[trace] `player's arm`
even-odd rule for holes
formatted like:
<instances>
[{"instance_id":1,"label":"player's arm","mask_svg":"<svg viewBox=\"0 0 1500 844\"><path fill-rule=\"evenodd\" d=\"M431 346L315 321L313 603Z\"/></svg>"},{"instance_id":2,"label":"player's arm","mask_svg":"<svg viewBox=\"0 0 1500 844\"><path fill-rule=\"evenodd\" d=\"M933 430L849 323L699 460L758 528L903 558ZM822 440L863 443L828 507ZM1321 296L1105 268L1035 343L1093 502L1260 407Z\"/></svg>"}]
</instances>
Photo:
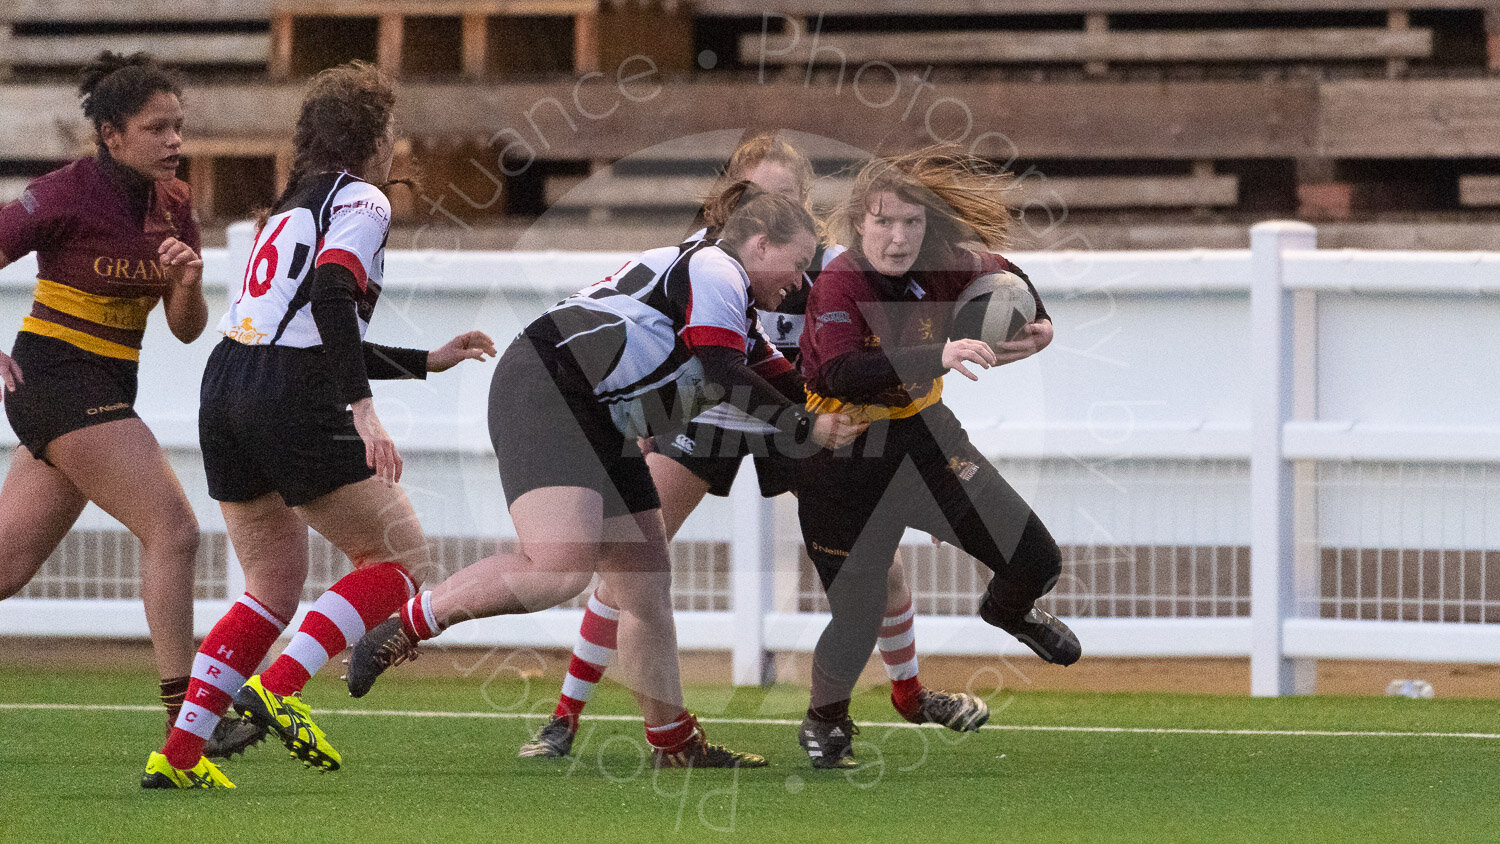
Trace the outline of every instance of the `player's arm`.
<instances>
[{"instance_id":1,"label":"player's arm","mask_svg":"<svg viewBox=\"0 0 1500 844\"><path fill-rule=\"evenodd\" d=\"M0 400L5 392L13 392L18 384L23 383L20 367L4 352L0 350L0 382L4 389L0 391ZM0 251L0 270L8 265L11 261Z\"/></svg>"},{"instance_id":2,"label":"player's arm","mask_svg":"<svg viewBox=\"0 0 1500 844\"><path fill-rule=\"evenodd\" d=\"M439 348L430 351L426 350L387 346L364 341L362 346L367 377L372 380L424 379L429 372L443 372L465 360L483 360L496 354L493 340L483 332L471 331L457 336Z\"/></svg>"},{"instance_id":3,"label":"player's arm","mask_svg":"<svg viewBox=\"0 0 1500 844\"><path fill-rule=\"evenodd\" d=\"M1020 277L1026 284L1032 295L1036 308L1036 318L1025 326L1023 335L1000 344L995 348L996 358L993 365L1002 365L1019 361L1045 349L1052 341L1054 337L1053 324L1038 291L1025 272L1006 259L995 255L988 255L986 259L997 259L1003 263L1003 269Z\"/></svg>"},{"instance_id":4,"label":"player's arm","mask_svg":"<svg viewBox=\"0 0 1500 844\"><path fill-rule=\"evenodd\" d=\"M377 477L389 484L399 481L402 467L401 459L392 440L375 413L366 364L364 345L360 336L355 300L358 283L353 273L342 264L330 261L316 266L313 275L310 304L335 387L337 402L350 404L356 429L365 445L367 465L375 469Z\"/></svg>"},{"instance_id":5,"label":"player's arm","mask_svg":"<svg viewBox=\"0 0 1500 844\"><path fill-rule=\"evenodd\" d=\"M0 204L0 268L46 244L53 242L65 232L71 219L71 204L55 201L49 189L43 185L34 183L27 187L20 198L8 203ZM7 392L12 392L23 380L20 366L4 352L0 352L0 399Z\"/></svg>"},{"instance_id":6,"label":"player's arm","mask_svg":"<svg viewBox=\"0 0 1500 844\"><path fill-rule=\"evenodd\" d=\"M694 353L702 363L706 380L721 390L725 401L748 414L764 420L798 444L810 441L824 448L836 449L851 442L866 428L868 424L854 424L844 414L817 414L805 410L801 404L794 403L751 368L747 363L743 352L726 346L704 345L694 348Z\"/></svg>"},{"instance_id":7,"label":"player's arm","mask_svg":"<svg viewBox=\"0 0 1500 844\"><path fill-rule=\"evenodd\" d=\"M163 306L169 329L182 343L191 343L202 334L208 319L208 308L202 289L202 258L190 245L174 237L167 237L159 247L158 260L165 271L167 286L163 296Z\"/></svg>"},{"instance_id":8,"label":"player's arm","mask_svg":"<svg viewBox=\"0 0 1500 844\"><path fill-rule=\"evenodd\" d=\"M962 365L966 359L986 366L985 355L993 359L993 352L982 342L955 341L897 347L892 346L870 349L864 347L868 327L863 316L862 303L854 298L848 288L855 275L842 273L819 282L809 300L807 331L814 331L823 362L812 389L827 396L855 403L875 403L903 384L936 380L951 368L957 368L967 376L973 377Z\"/></svg>"}]
</instances>

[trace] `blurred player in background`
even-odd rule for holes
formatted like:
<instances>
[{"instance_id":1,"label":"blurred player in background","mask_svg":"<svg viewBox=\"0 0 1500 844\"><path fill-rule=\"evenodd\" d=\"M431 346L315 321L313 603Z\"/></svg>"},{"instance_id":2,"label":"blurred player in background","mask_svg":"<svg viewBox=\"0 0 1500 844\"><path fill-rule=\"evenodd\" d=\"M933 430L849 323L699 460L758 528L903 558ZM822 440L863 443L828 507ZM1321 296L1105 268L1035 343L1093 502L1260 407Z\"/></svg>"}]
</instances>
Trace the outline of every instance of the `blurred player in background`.
<instances>
[{"instance_id":1,"label":"blurred player in background","mask_svg":"<svg viewBox=\"0 0 1500 844\"><path fill-rule=\"evenodd\" d=\"M245 574L247 590L206 637L195 661L185 706L162 751L151 755L142 784L146 788L234 787L217 769L201 757L203 742L231 702L249 720L276 733L294 757L321 770L336 770L342 762L298 696L306 682L328 661L413 595L429 549L412 507L399 485L402 460L374 410L370 378L417 378L495 353L493 343L481 332L467 332L431 352L379 346L362 340L383 285L384 252L391 207L380 186L388 180L394 147L394 94L388 80L372 65L356 62L319 73L307 88L294 134L295 159L288 185L258 233L240 296L218 325L224 337L210 357L201 386L200 435L210 495L220 502L228 533ZM251 676L296 609L308 569L307 527L312 526L356 566L317 600L287 648L262 675Z\"/></svg>"},{"instance_id":2,"label":"blurred player in background","mask_svg":"<svg viewBox=\"0 0 1500 844\"><path fill-rule=\"evenodd\" d=\"M185 181L178 180L183 112L179 80L145 52L124 56L105 51L83 71L79 89L83 112L95 128L97 153L32 181L19 199L0 208L0 267L36 251L39 271L34 301L9 356L0 351L0 400L20 442L0 493L0 599L18 593L33 577L91 501L125 525L141 542L141 591L170 729L188 687L193 650L192 624L194 571L200 529L186 496L154 436L134 410L140 349L149 314L160 300L170 331L183 343L193 342L206 326L207 306L201 288L200 234ZM228 723L208 750L217 756L240 750L258 735L253 729L226 734Z\"/></svg>"},{"instance_id":3,"label":"blurred player in background","mask_svg":"<svg viewBox=\"0 0 1500 844\"><path fill-rule=\"evenodd\" d=\"M596 571L620 608L618 664L643 713L654 765L661 767L752 767L766 764L762 757L708 744L696 718L684 708L670 592L671 574L660 502L636 438L671 429L697 413L692 374L700 371L703 394L729 400L714 408L743 433L807 451L846 444L862 429L840 414L810 414L784 393L796 379L788 362L758 331L753 308L772 309L798 286L816 251L818 226L799 202L740 181L709 202L708 219L727 221L717 242L702 240L645 252L612 275L568 298L531 323L502 356L492 383L489 424L520 549L480 560L404 605L399 616L374 629L355 647L347 674L352 695L362 696L382 670L404 658L415 644L466 618L538 611L568 600L587 588Z\"/></svg>"},{"instance_id":4,"label":"blurred player in background","mask_svg":"<svg viewBox=\"0 0 1500 844\"><path fill-rule=\"evenodd\" d=\"M1021 360L1045 348L1052 339L1051 321L1032 287L1038 315L1019 338L993 347L979 339L949 339L954 299L978 276L997 271L1020 272L1005 259L987 251L1004 245L1010 218L997 190L1004 182L976 159L935 149L869 163L859 173L847 203L835 221L850 249L825 268L809 300L801 347L809 410L844 413L871 426L846 453L821 452L798 464L799 518L807 547L829 597L833 617L814 650L811 704L798 736L816 768L854 767L851 738L857 731L848 714L851 691L880 630L887 567L906 527L920 529L969 553L995 573L979 609L982 619L1014 635L1047 661L1067 666L1081 655L1078 640L1062 622L1033 605L1052 588L1060 572L1060 552L1045 526L974 445L941 398L943 374L951 370L978 381L966 364L987 368Z\"/></svg>"},{"instance_id":5,"label":"blurred player in background","mask_svg":"<svg viewBox=\"0 0 1500 844\"><path fill-rule=\"evenodd\" d=\"M734 430L718 426L713 410L700 421L653 437L645 459L659 494L668 543L706 494L727 497L751 442ZM918 678L912 596L898 555L890 570L885 612L878 647L893 688L892 702L904 718L914 723L937 722L956 730L978 729L989 715L984 703L971 695L925 689ZM583 711L616 651L620 608L603 584L590 596L554 715L520 751L522 757L560 757L569 754ZM732 183L747 179L764 190L789 196L811 212L810 196L814 173L808 158L774 132L748 138L734 150L716 186L715 195ZM800 288L789 292L774 309L757 311L760 325L792 367L796 366L807 298L820 270L845 250L820 242ZM793 489L794 461L776 453L762 452L754 457L762 494L770 498ZM800 378L782 377L775 385L793 401L806 399ZM708 226L688 238L689 242L716 239L726 220L706 219Z\"/></svg>"}]
</instances>

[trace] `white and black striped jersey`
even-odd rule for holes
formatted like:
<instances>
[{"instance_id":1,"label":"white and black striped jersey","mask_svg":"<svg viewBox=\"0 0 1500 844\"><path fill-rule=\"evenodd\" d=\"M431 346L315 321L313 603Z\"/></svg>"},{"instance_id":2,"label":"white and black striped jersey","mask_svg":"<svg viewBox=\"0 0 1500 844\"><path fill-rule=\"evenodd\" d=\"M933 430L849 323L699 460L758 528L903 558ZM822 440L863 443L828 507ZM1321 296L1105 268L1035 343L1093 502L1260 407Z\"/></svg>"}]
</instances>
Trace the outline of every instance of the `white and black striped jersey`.
<instances>
[{"instance_id":1,"label":"white and black striped jersey","mask_svg":"<svg viewBox=\"0 0 1500 844\"><path fill-rule=\"evenodd\" d=\"M692 365L693 349L704 346L729 347L741 353L760 376L769 378L791 370L791 365L759 329L750 300L748 275L738 261L712 242L698 240L644 252L611 275L560 302L543 315L557 329L559 349L566 349L577 363L600 401L612 404L636 398L676 382Z\"/></svg>"},{"instance_id":2,"label":"white and black striped jersey","mask_svg":"<svg viewBox=\"0 0 1500 844\"><path fill-rule=\"evenodd\" d=\"M809 268L804 274L801 289L789 291L774 311L757 309L757 314L763 331L773 344L790 360L795 362L798 357L808 295L817 276L834 258L846 251L846 247L839 245L825 245L820 243ZM687 239L689 243L704 240L707 236L707 228L697 230Z\"/></svg>"},{"instance_id":3,"label":"white and black striped jersey","mask_svg":"<svg viewBox=\"0 0 1500 844\"><path fill-rule=\"evenodd\" d=\"M376 187L344 171L309 176L257 234L240 295L219 323L219 332L246 345L275 345L307 348L323 344L310 307L313 269L328 262L343 266L354 276L359 288L355 301L360 334L363 338L382 287L385 248L390 217L389 199Z\"/></svg>"}]
</instances>

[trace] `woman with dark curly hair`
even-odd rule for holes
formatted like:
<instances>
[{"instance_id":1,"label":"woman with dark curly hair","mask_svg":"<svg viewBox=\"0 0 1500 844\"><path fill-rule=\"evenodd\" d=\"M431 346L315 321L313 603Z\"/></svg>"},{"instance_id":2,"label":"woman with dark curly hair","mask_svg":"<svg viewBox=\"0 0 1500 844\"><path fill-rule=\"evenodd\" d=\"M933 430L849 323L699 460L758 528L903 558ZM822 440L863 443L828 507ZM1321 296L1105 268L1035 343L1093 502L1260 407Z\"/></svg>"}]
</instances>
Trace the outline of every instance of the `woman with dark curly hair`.
<instances>
[{"instance_id":1,"label":"woman with dark curly hair","mask_svg":"<svg viewBox=\"0 0 1500 844\"><path fill-rule=\"evenodd\" d=\"M14 595L30 581L91 501L125 525L141 542L141 591L170 728L187 688L193 650L192 626L194 562L199 542L198 524L181 486L151 431L135 412L138 361L149 314L160 300L169 329L183 343L193 342L206 326L207 308L201 289L200 238L186 183L177 179L183 118L180 82L150 55L103 53L84 70L79 88L83 112L95 128L97 153L31 181L21 198L0 208L0 267L35 251L39 269L34 301L9 356L0 351L0 399L19 440L0 494L0 599ZM217 743L209 752L223 754L225 745Z\"/></svg>"},{"instance_id":2,"label":"woman with dark curly hair","mask_svg":"<svg viewBox=\"0 0 1500 844\"><path fill-rule=\"evenodd\" d=\"M428 564L426 542L409 500L399 486L402 460L374 410L370 378L417 378L495 353L491 339L479 331L466 332L432 352L379 346L362 340L382 289L384 254L391 205L379 187L389 178L394 142L394 94L388 80L372 65L355 62L318 73L306 90L294 136L295 158L289 182L257 234L242 290L218 326L225 337L210 356L201 387L200 436L210 495L219 501L248 588L205 640L196 658L184 710L161 753L152 755L142 786L150 788L233 787L220 772L200 776L202 745L231 702L243 716L273 732L305 765L332 772L342 762L298 696L311 675L415 593L418 573ZM296 610L307 571L309 525L335 545L356 567L319 598L286 649L261 676L254 671Z\"/></svg>"}]
</instances>

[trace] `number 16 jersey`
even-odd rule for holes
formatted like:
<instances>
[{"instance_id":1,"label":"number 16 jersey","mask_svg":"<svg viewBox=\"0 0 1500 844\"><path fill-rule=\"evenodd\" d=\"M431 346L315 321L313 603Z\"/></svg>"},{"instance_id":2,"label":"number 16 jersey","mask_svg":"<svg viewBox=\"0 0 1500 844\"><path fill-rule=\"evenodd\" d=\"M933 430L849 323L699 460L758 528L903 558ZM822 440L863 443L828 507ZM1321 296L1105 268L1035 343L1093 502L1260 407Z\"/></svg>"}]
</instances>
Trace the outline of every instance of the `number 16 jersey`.
<instances>
[{"instance_id":1,"label":"number 16 jersey","mask_svg":"<svg viewBox=\"0 0 1500 844\"><path fill-rule=\"evenodd\" d=\"M307 348L323 344L310 308L313 268L330 262L344 267L353 275L359 288L355 298L360 334L363 338L382 287L384 254L390 217L390 202L379 189L345 171L308 176L257 234L239 296L219 323L218 331L244 345L274 345Z\"/></svg>"}]
</instances>

